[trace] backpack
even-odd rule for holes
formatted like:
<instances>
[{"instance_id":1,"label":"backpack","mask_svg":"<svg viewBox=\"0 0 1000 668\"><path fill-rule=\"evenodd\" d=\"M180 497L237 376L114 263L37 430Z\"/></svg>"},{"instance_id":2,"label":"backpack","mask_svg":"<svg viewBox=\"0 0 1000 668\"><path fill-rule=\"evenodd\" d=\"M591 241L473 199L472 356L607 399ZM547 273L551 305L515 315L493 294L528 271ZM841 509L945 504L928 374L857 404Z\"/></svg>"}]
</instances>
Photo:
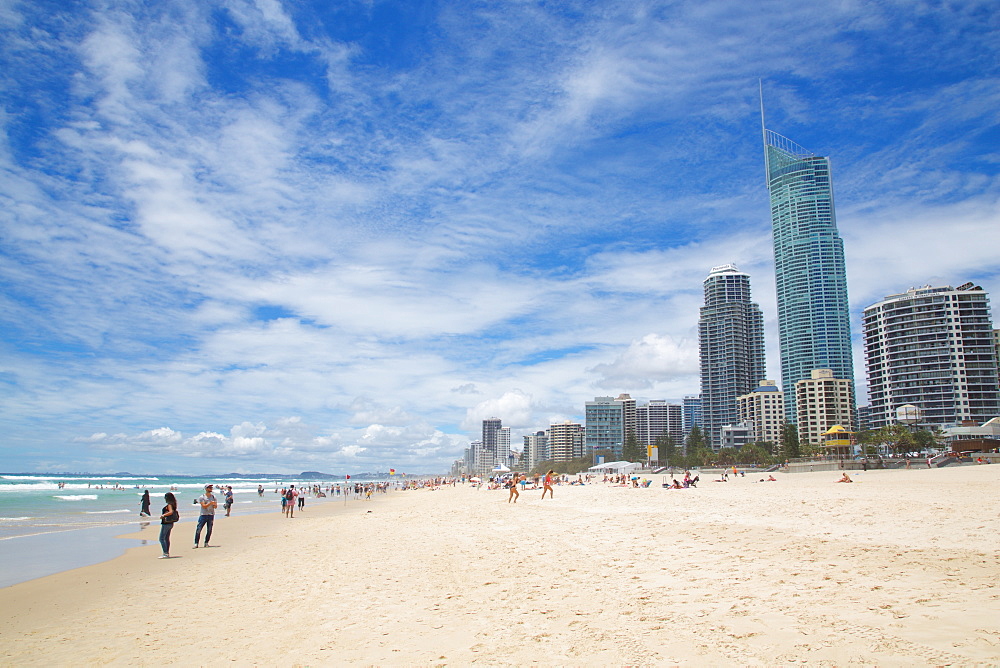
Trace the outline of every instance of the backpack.
<instances>
[{"instance_id":1,"label":"backpack","mask_svg":"<svg viewBox=\"0 0 1000 668\"><path fill-rule=\"evenodd\" d=\"M294 494L293 490L289 489L288 491L287 489L285 496L286 500L293 500L294 498Z\"/></svg>"}]
</instances>

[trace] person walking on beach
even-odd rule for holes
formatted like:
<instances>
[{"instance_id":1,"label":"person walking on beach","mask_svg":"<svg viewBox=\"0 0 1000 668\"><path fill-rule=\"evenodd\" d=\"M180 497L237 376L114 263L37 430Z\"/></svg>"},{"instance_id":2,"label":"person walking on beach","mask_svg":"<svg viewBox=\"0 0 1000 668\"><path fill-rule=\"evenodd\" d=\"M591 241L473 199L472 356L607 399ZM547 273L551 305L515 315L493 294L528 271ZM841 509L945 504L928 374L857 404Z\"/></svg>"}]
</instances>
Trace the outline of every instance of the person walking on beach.
<instances>
[{"instance_id":1,"label":"person walking on beach","mask_svg":"<svg viewBox=\"0 0 1000 668\"><path fill-rule=\"evenodd\" d=\"M518 482L519 477L517 473L513 473L507 484L510 492L509 494L508 503L515 503L519 497L519 492L517 488Z\"/></svg>"},{"instance_id":2,"label":"person walking on beach","mask_svg":"<svg viewBox=\"0 0 1000 668\"><path fill-rule=\"evenodd\" d=\"M304 510L305 498L305 491L300 491L298 498L298 507L299 511Z\"/></svg>"},{"instance_id":3,"label":"person walking on beach","mask_svg":"<svg viewBox=\"0 0 1000 668\"><path fill-rule=\"evenodd\" d=\"M151 515L150 510L150 497L148 489L143 492L140 504L141 506L140 512L140 516L148 517Z\"/></svg>"},{"instance_id":4,"label":"person walking on beach","mask_svg":"<svg viewBox=\"0 0 1000 668\"><path fill-rule=\"evenodd\" d=\"M229 517L231 512L231 508L233 504L234 500L232 488L231 486L227 486L224 497L224 508L226 512L224 516Z\"/></svg>"},{"instance_id":5,"label":"person walking on beach","mask_svg":"<svg viewBox=\"0 0 1000 668\"><path fill-rule=\"evenodd\" d=\"M179 512L177 508L177 502L173 493L168 492L163 496L166 504L163 508L160 515L161 525L159 540L162 550L162 554L159 558L163 559L170 558L169 552L170 546L170 536L173 526L179 519Z\"/></svg>"},{"instance_id":6,"label":"person walking on beach","mask_svg":"<svg viewBox=\"0 0 1000 668\"><path fill-rule=\"evenodd\" d=\"M550 499L554 498L553 493L553 480L554 470L550 469L545 475L543 482L543 489L542 500L544 500L546 492L548 492L550 496Z\"/></svg>"},{"instance_id":7,"label":"person walking on beach","mask_svg":"<svg viewBox=\"0 0 1000 668\"><path fill-rule=\"evenodd\" d=\"M286 517L294 517L294 512L296 500L298 493L294 485L290 485L285 494L285 511Z\"/></svg>"},{"instance_id":8,"label":"person walking on beach","mask_svg":"<svg viewBox=\"0 0 1000 668\"><path fill-rule=\"evenodd\" d=\"M213 484L207 484L203 495L198 498L198 503L201 508L194 539L194 548L197 550L202 528L206 528L204 547L208 548L212 533L214 521L214 514L218 504L213 492Z\"/></svg>"}]
</instances>

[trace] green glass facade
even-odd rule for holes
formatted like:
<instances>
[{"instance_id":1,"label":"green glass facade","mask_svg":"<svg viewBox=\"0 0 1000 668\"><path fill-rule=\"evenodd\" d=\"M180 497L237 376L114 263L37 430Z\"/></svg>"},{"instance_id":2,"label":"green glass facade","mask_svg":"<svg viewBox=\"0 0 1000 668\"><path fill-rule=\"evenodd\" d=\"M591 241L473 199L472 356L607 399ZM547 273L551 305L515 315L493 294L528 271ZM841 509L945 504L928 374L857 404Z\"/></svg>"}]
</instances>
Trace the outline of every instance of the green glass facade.
<instances>
[{"instance_id":1,"label":"green glass facade","mask_svg":"<svg viewBox=\"0 0 1000 668\"><path fill-rule=\"evenodd\" d=\"M813 369L832 369L835 378L845 379L854 380L848 298L843 243L837 231L829 158L814 155L788 139L769 130L764 130L764 137L767 180L770 198L775 265L782 382L787 422L796 423L795 382L809 378Z\"/></svg>"}]
</instances>

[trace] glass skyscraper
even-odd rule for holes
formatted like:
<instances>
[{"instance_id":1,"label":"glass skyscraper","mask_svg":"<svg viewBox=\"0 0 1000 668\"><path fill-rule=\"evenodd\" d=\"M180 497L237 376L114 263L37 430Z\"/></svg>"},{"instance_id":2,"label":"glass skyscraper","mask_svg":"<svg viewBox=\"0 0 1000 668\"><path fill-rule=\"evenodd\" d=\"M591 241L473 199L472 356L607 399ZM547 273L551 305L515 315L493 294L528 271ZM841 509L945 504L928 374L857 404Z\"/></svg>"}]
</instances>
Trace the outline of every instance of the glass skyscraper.
<instances>
[{"instance_id":1,"label":"glass skyscraper","mask_svg":"<svg viewBox=\"0 0 1000 668\"><path fill-rule=\"evenodd\" d=\"M836 378L854 381L849 311L843 243L837 231L829 159L815 155L790 140L763 128L767 182L770 199L775 265L782 385L784 395L786 419L789 423L796 423L795 382L810 378L813 369L831 369Z\"/></svg>"},{"instance_id":2,"label":"glass skyscraper","mask_svg":"<svg viewBox=\"0 0 1000 668\"><path fill-rule=\"evenodd\" d=\"M700 309L699 334L702 422L708 441L715 450L722 445L722 427L739 423L737 397L751 392L765 376L765 360L762 312L758 305L750 300L750 275L739 271L733 264L713 268L704 282L704 306Z\"/></svg>"}]
</instances>

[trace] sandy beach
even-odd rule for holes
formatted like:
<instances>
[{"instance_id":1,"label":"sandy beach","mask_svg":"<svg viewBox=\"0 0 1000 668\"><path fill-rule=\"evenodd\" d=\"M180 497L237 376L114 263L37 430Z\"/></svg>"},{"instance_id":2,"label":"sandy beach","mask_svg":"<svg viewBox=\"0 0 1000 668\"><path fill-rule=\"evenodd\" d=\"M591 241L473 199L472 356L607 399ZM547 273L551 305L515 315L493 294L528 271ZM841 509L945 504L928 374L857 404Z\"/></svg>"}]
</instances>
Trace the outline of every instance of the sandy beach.
<instances>
[{"instance_id":1,"label":"sandy beach","mask_svg":"<svg viewBox=\"0 0 1000 668\"><path fill-rule=\"evenodd\" d=\"M1000 540L997 536L999 466L859 472L853 484L835 484L836 472L780 474L777 482L758 482L760 473L717 484L704 477L698 489L627 488L602 485L556 487L554 500L540 501L540 491L526 491L516 505L508 504L506 492L457 488L395 492L366 501L314 505L291 520L274 514L217 519L213 548L192 550L189 524L175 529L175 559L159 560L155 544L134 548L118 559L0 589L0 655L3 665L352 665L375 666L420 665L994 665L1000 662Z\"/></svg>"}]
</instances>

